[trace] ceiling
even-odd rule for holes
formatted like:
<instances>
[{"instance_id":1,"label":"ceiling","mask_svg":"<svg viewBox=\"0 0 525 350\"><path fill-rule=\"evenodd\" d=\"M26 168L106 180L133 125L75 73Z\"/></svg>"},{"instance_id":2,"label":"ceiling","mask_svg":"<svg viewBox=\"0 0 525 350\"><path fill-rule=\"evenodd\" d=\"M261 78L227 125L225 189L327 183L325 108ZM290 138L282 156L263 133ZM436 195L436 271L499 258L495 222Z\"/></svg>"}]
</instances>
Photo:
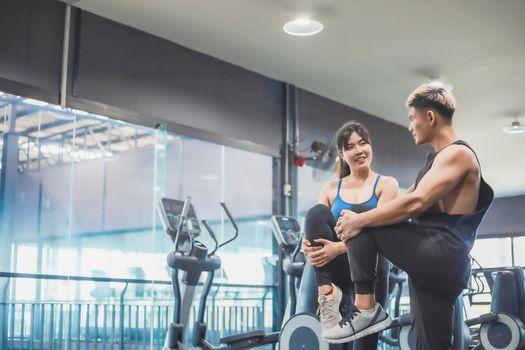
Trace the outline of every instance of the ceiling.
<instances>
[{"instance_id":1,"label":"ceiling","mask_svg":"<svg viewBox=\"0 0 525 350\"><path fill-rule=\"evenodd\" d=\"M500 132L516 118L525 125L525 0L443 0L439 1L379 0L223 0L219 2L210 0L67 0L82 9L139 29L281 81L289 83L404 126L408 124L404 101L413 88L432 79L440 79L453 85L458 104L454 123L461 137L476 147L482 163L484 176L500 196L525 194L525 134L511 135ZM320 34L310 37L291 37L281 30L284 23L299 16L308 16L322 22L325 28Z\"/></svg>"}]
</instances>

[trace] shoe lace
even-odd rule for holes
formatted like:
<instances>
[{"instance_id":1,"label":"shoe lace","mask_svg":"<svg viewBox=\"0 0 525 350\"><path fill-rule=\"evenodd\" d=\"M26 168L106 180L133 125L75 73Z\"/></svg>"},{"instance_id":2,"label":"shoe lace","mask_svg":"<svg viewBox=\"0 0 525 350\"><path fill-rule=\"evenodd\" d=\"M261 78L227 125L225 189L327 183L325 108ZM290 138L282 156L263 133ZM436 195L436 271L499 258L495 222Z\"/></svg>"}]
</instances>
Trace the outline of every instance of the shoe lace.
<instances>
[{"instance_id":1,"label":"shoe lace","mask_svg":"<svg viewBox=\"0 0 525 350\"><path fill-rule=\"evenodd\" d=\"M322 297L319 302L319 306L317 310L317 314L319 315L319 314L324 318L328 318L337 314L336 310L334 310L334 299L332 298L328 299L330 298Z\"/></svg>"},{"instance_id":2,"label":"shoe lace","mask_svg":"<svg viewBox=\"0 0 525 350\"><path fill-rule=\"evenodd\" d=\"M341 327L345 326L353 320L355 316L356 316L361 312L353 305L352 304L349 308L348 312L345 312L345 313L339 324Z\"/></svg>"}]
</instances>

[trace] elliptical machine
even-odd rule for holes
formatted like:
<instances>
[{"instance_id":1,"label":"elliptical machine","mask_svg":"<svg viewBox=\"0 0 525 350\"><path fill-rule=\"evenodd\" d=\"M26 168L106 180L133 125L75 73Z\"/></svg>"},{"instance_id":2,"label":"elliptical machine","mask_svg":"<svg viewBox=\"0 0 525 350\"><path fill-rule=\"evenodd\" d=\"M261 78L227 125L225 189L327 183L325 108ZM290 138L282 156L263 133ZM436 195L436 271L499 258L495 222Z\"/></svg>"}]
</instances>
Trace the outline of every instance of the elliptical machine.
<instances>
[{"instance_id":1,"label":"elliptical machine","mask_svg":"<svg viewBox=\"0 0 525 350\"><path fill-rule=\"evenodd\" d=\"M343 350L352 348L352 343L340 344L330 344L321 337L322 330L319 319L316 315L317 305L317 287L315 283L314 267L306 262L303 253L299 250L303 235L299 224L295 218L281 216L272 216L272 224L274 235L281 248L285 253L286 258L283 263L283 269L289 277L288 282L290 293L290 307L286 314L281 331L279 339L279 350L307 350L311 349L328 350ZM391 335L380 334L379 339L390 346L399 346L403 350L413 350L408 344L414 342L409 339L412 335L411 329L412 319L409 314L399 315L399 303L402 292L402 286L406 279L403 273L391 273L389 279L390 289L389 294L393 293L394 286L398 286L395 298L396 306L395 318L390 328L395 332ZM342 304L349 305L353 303L351 295L345 294ZM297 278L301 278L298 295L294 286ZM399 330L403 330L403 334L399 335Z\"/></svg>"},{"instance_id":2,"label":"elliptical machine","mask_svg":"<svg viewBox=\"0 0 525 350\"><path fill-rule=\"evenodd\" d=\"M476 291L470 295L470 297L477 293L483 293L484 285L483 281L479 279L480 275L484 275L488 283L492 298L490 308L490 312L482 315L476 318L465 321L468 326L479 325L479 329L474 334L473 340L476 340L478 344L474 344L474 349L497 350L514 350L525 349L525 279L523 267L513 267L511 268L482 269L473 273L476 284L483 286L480 291Z\"/></svg>"},{"instance_id":3,"label":"elliptical machine","mask_svg":"<svg viewBox=\"0 0 525 350\"><path fill-rule=\"evenodd\" d=\"M183 341L185 328L189 325L189 316L195 293L196 288L202 274L207 271L207 277L199 300L198 317L194 324L191 342L193 349L220 350L228 350L247 349L270 343L274 343L277 339L276 335L266 335L264 331L260 330L223 338L220 340L223 345L216 347L206 341L206 325L204 320L206 301L212 285L214 274L221 266L221 261L215 254L217 249L233 241L238 236L238 228L225 203L220 203L225 213L235 229L233 237L219 245L215 234L206 221L202 221L203 226L207 229L215 243L215 247L209 254L206 246L195 239L201 232L198 220L189 196L184 201L162 198L157 207L163 227L174 243L175 250L168 255L167 263L172 269L172 283L175 299L173 320L168 327L163 350L187 349ZM179 271L183 271L182 282L182 289L179 280Z\"/></svg>"},{"instance_id":4,"label":"elliptical machine","mask_svg":"<svg viewBox=\"0 0 525 350\"><path fill-rule=\"evenodd\" d=\"M283 269L288 278L288 286L290 298L289 304L287 308L283 325L279 334L279 350L325 350L334 349L335 347L327 343L321 336L322 329L319 320L314 313L316 306L309 303L309 299L315 298L312 293L317 294L315 287L304 288L305 285L311 285L310 281L306 281L313 278L313 271L305 270L305 259L304 255L300 250L303 235L301 232L300 226L296 219L290 217L280 216L272 216L272 225L274 236L285 255L283 263ZM298 306L297 289L299 289L299 308ZM300 279L300 287L298 288L298 282Z\"/></svg>"}]
</instances>

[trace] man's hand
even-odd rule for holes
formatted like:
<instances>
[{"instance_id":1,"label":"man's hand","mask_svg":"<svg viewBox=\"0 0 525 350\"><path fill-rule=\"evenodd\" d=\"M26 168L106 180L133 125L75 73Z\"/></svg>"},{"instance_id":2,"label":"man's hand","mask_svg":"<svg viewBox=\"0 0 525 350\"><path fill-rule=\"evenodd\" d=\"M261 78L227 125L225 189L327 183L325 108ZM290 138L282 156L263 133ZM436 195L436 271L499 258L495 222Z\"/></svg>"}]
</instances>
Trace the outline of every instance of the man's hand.
<instances>
[{"instance_id":1,"label":"man's hand","mask_svg":"<svg viewBox=\"0 0 525 350\"><path fill-rule=\"evenodd\" d=\"M340 240L346 242L350 239L356 237L360 232L362 228L359 225L358 214L349 210L342 210L339 218L335 227L335 232Z\"/></svg>"},{"instance_id":2,"label":"man's hand","mask_svg":"<svg viewBox=\"0 0 525 350\"><path fill-rule=\"evenodd\" d=\"M329 240L323 239L315 239L316 243L322 244L322 246L310 246L310 242L307 240L302 240L302 245L303 251L309 263L316 267L322 267L326 265L343 252L346 250L345 246L341 246L341 242L334 242Z\"/></svg>"}]
</instances>

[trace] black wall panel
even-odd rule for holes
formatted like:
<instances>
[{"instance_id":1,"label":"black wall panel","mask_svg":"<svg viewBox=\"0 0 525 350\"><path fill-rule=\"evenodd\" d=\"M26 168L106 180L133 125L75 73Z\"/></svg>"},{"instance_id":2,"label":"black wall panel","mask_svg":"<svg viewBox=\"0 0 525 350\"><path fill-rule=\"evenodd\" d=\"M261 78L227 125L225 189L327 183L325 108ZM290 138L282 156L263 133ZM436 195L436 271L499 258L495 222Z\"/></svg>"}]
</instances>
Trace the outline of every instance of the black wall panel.
<instances>
[{"instance_id":1,"label":"black wall panel","mask_svg":"<svg viewBox=\"0 0 525 350\"><path fill-rule=\"evenodd\" d=\"M26 0L0 0L0 78L24 84L48 91L57 95L60 88L62 57L65 5L55 0L40 0L36 1Z\"/></svg>"},{"instance_id":2,"label":"black wall panel","mask_svg":"<svg viewBox=\"0 0 525 350\"><path fill-rule=\"evenodd\" d=\"M478 231L479 236L487 235L508 234L525 234L525 195L519 196L496 198L480 227Z\"/></svg>"}]
</instances>

